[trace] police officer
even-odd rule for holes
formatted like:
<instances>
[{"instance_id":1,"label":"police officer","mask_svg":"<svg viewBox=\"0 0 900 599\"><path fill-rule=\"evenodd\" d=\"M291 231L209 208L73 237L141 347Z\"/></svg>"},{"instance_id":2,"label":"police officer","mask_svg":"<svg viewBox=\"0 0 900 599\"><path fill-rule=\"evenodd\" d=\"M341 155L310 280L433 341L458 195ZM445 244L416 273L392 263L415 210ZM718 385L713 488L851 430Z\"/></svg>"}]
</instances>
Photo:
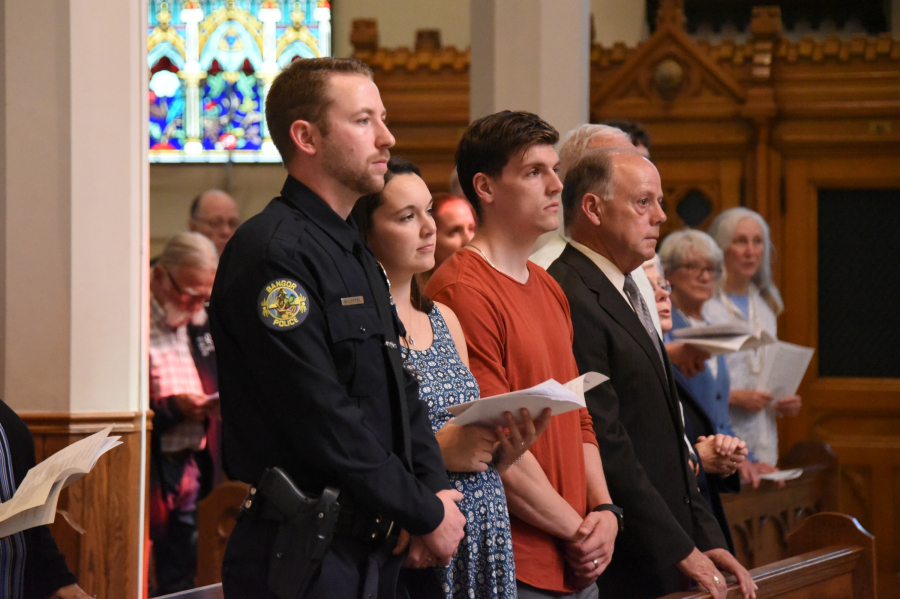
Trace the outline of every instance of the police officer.
<instances>
[{"instance_id":1,"label":"police officer","mask_svg":"<svg viewBox=\"0 0 900 599\"><path fill-rule=\"evenodd\" d=\"M463 497L450 486L440 453L413 378L394 363L400 326L389 300L387 283L349 215L358 197L380 191L393 138L384 122L385 110L369 68L354 59L296 60L277 77L267 98L266 114L269 130L289 175L280 196L238 230L222 254L210 304L210 321L217 354L227 473L233 478L257 485L265 469L278 466L307 494L319 494L327 484L339 488L340 511L330 546L303 597L395 597L392 584L408 543L409 557L447 565L464 533L465 519L454 504ZM272 548L281 525L272 510L250 510L241 516L229 540L223 564L223 585L226 598L275 597L267 584ZM267 499L254 497L257 507Z\"/></svg>"}]
</instances>

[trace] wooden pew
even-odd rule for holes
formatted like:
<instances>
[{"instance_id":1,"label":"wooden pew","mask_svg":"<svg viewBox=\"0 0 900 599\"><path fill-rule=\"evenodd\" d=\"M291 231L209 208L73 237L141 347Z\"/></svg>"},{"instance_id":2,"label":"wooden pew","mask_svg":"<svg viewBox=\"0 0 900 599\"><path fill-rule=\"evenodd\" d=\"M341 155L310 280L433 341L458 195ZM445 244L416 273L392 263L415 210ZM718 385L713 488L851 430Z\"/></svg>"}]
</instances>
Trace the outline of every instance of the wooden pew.
<instances>
[{"instance_id":1,"label":"wooden pew","mask_svg":"<svg viewBox=\"0 0 900 599\"><path fill-rule=\"evenodd\" d=\"M787 540L786 551L791 557L751 570L754 580L758 586L757 599L874 599L876 584L875 553L874 537L863 529L854 518L844 514L824 512L809 517ZM663 599L710 599L711 595L705 592L686 592L667 595ZM730 578L726 599L738 599L742 597L740 587Z\"/></svg>"},{"instance_id":2,"label":"wooden pew","mask_svg":"<svg viewBox=\"0 0 900 599\"><path fill-rule=\"evenodd\" d=\"M804 471L802 477L788 482L780 490L774 482L763 480L757 490L745 484L739 494L722 494L722 500L734 540L736 557L741 564L750 569L765 565L787 557L786 550L788 535L798 528L811 515L821 512L838 510L838 462L830 448L825 444L813 441L804 441L797 444L781 458L779 464L782 469L802 467Z\"/></svg>"},{"instance_id":3,"label":"wooden pew","mask_svg":"<svg viewBox=\"0 0 900 599\"><path fill-rule=\"evenodd\" d=\"M198 556L196 581L198 585L211 585L222 581L222 566L225 549L228 539L235 525L237 516L242 502L247 495L250 485L237 481L227 481L214 489L208 496L198 503Z\"/></svg>"}]
</instances>

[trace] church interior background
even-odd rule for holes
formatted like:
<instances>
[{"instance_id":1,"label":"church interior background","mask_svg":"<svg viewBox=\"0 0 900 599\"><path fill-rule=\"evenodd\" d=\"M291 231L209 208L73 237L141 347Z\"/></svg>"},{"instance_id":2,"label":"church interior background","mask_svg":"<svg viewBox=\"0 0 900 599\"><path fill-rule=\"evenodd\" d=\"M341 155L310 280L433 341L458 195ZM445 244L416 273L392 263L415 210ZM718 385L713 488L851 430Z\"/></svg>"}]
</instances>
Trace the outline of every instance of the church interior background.
<instances>
[{"instance_id":1,"label":"church interior background","mask_svg":"<svg viewBox=\"0 0 900 599\"><path fill-rule=\"evenodd\" d=\"M87 479L65 492L59 506L86 528L82 535L58 518L52 531L84 587L99 597L139 596L146 569L142 524L146 441L146 299L147 262L174 232L185 229L191 199L207 188L223 188L235 197L246 220L277 195L285 176L263 118L266 94L276 74L295 58L354 55L373 69L398 143L393 151L419 164L432 192L447 190L456 142L476 110L472 108L498 69L514 68L496 56L487 73L478 70L485 27L498 43L509 43L511 31L534 31L524 15L516 22L513 0L142 0L134 6L108 7L102 2L0 1L3 31L0 184L2 191L0 267L0 390L34 432L39 459L110 423L127 442ZM780 425L782 451L807 441L826 443L836 462L835 484L821 504L793 506L762 521L738 523L736 539L749 555L761 545L780 547L797 518L826 508L851 514L875 537L880 597L900 597L900 357L895 347L900 321L896 306L900 240L900 1L787 0L778 2L683 0L567 0L592 17L576 27L584 61L578 109L589 122L631 118L647 127L667 199L666 233L686 225L705 229L719 211L742 204L758 211L770 223L777 252L773 273L786 301L778 336L817 350L799 393L805 398L802 416ZM34 308L12 291L39 288L39 277L57 282L66 311L29 324ZM521 14L568 15L552 0L520 0ZM89 126L79 116L103 102L106 122ZM552 56L556 41L528 35L525 43ZM29 362L28 355L49 356L43 369ZM27 130L37 110L51 116ZM61 373L61 382L46 381L45 368ZM550 75L540 72L534 85L550 85ZM40 45L51 35L63 41L51 48ZM487 8L497 20L478 20Z\"/></svg>"}]
</instances>

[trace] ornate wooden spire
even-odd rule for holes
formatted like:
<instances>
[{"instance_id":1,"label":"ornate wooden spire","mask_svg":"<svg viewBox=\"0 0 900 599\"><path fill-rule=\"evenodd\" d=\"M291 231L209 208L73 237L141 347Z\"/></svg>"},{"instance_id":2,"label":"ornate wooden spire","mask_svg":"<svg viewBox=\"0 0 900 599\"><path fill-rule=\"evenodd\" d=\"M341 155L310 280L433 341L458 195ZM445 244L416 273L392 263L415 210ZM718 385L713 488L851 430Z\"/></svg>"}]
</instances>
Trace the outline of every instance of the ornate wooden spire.
<instances>
[{"instance_id":1,"label":"ornate wooden spire","mask_svg":"<svg viewBox=\"0 0 900 599\"><path fill-rule=\"evenodd\" d=\"M672 26L683 29L685 25L684 4L684 0L660 0L660 2L656 17L656 25L658 29L667 26Z\"/></svg>"}]
</instances>

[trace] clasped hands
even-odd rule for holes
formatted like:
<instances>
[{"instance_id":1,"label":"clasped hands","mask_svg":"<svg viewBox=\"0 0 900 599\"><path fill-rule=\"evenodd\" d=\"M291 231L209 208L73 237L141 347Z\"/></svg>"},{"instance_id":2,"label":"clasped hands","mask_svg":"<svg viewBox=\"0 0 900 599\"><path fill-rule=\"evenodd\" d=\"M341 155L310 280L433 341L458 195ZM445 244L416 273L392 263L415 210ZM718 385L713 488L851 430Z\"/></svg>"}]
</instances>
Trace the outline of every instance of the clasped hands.
<instances>
[{"instance_id":1,"label":"clasped hands","mask_svg":"<svg viewBox=\"0 0 900 599\"><path fill-rule=\"evenodd\" d=\"M405 530L401 531L397 543L392 551L393 555L399 555L408 548L408 553L402 566L410 568L422 568L434 566L447 566L457 551L458 545L465 535L466 518L455 505L463 499L463 494L454 489L441 490L436 495L442 501L444 508L444 518L438 527L429 534L418 536L412 536Z\"/></svg>"},{"instance_id":2,"label":"clasped hands","mask_svg":"<svg viewBox=\"0 0 900 599\"><path fill-rule=\"evenodd\" d=\"M199 421L203 421L212 409L219 404L217 400L210 400L208 396L193 394L179 394L172 396L179 409L187 420Z\"/></svg>"},{"instance_id":3,"label":"clasped hands","mask_svg":"<svg viewBox=\"0 0 900 599\"><path fill-rule=\"evenodd\" d=\"M574 535L565 544L565 556L570 574L570 583L580 590L585 588L594 582L607 567L612 557L615 541L618 531L618 521L615 515L608 511L588 513Z\"/></svg>"},{"instance_id":4,"label":"clasped hands","mask_svg":"<svg viewBox=\"0 0 900 599\"><path fill-rule=\"evenodd\" d=\"M706 436L700 436L694 446L706 473L719 475L726 477L731 475L738 470L746 459L749 453L745 442L736 437L720 434Z\"/></svg>"}]
</instances>

